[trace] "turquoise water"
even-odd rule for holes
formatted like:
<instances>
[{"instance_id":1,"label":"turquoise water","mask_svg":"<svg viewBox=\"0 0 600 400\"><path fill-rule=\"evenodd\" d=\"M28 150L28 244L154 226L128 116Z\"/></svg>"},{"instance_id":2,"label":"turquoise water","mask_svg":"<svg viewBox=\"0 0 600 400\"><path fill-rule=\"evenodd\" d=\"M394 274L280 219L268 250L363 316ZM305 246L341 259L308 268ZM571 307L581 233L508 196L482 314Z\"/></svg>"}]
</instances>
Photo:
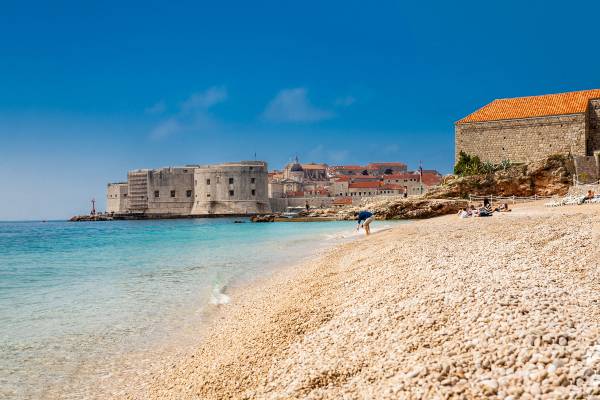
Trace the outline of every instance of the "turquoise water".
<instances>
[{"instance_id":1,"label":"turquoise water","mask_svg":"<svg viewBox=\"0 0 600 400\"><path fill-rule=\"evenodd\" d=\"M89 223L33 222L0 223L0 398L86 398L86 384L111 375L118 366L118 358L128 352L150 352L160 343L183 332L193 335L206 318L205 311L212 302L226 302L227 287L261 276L283 265L288 265L314 253L315 249L353 235L354 222L236 224L230 219L195 219L185 220L94 222Z\"/></svg>"}]
</instances>

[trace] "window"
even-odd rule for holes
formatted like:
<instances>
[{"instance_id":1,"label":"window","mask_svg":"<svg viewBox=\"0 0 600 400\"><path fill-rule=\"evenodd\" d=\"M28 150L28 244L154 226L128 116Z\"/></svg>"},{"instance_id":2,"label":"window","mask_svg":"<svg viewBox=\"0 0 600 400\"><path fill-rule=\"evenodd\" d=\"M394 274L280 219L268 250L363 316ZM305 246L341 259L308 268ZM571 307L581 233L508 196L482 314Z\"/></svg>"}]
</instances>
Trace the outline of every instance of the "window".
<instances>
[{"instance_id":1,"label":"window","mask_svg":"<svg viewBox=\"0 0 600 400\"><path fill-rule=\"evenodd\" d=\"M154 196L155 198L159 198L159 191L157 190L155 191L154 192Z\"/></svg>"},{"instance_id":2,"label":"window","mask_svg":"<svg viewBox=\"0 0 600 400\"><path fill-rule=\"evenodd\" d=\"M253 188L251 192L252 196L255 196L256 194L256 190L254 189Z\"/></svg>"},{"instance_id":3,"label":"window","mask_svg":"<svg viewBox=\"0 0 600 400\"><path fill-rule=\"evenodd\" d=\"M127 194L123 194L123 197L127 197Z\"/></svg>"},{"instance_id":4,"label":"window","mask_svg":"<svg viewBox=\"0 0 600 400\"><path fill-rule=\"evenodd\" d=\"M229 196L234 196L234 191L232 190L229 191Z\"/></svg>"},{"instance_id":5,"label":"window","mask_svg":"<svg viewBox=\"0 0 600 400\"><path fill-rule=\"evenodd\" d=\"M233 184L234 182L234 178L229 178L229 184Z\"/></svg>"},{"instance_id":6,"label":"window","mask_svg":"<svg viewBox=\"0 0 600 400\"><path fill-rule=\"evenodd\" d=\"M251 183L254 184L256 180L256 178L251 178Z\"/></svg>"},{"instance_id":7,"label":"window","mask_svg":"<svg viewBox=\"0 0 600 400\"><path fill-rule=\"evenodd\" d=\"M209 192L206 196L207 198L211 198L209 197L211 196Z\"/></svg>"},{"instance_id":8,"label":"window","mask_svg":"<svg viewBox=\"0 0 600 400\"><path fill-rule=\"evenodd\" d=\"M187 190L186 193L186 197L191 197L192 195L192 190Z\"/></svg>"},{"instance_id":9,"label":"window","mask_svg":"<svg viewBox=\"0 0 600 400\"><path fill-rule=\"evenodd\" d=\"M211 184L211 180L210 179L206 179L206 184L209 185Z\"/></svg>"},{"instance_id":10,"label":"window","mask_svg":"<svg viewBox=\"0 0 600 400\"><path fill-rule=\"evenodd\" d=\"M175 190L171 190L170 192L170 196L173 198L175 197L176 193L176 191Z\"/></svg>"},{"instance_id":11,"label":"window","mask_svg":"<svg viewBox=\"0 0 600 400\"><path fill-rule=\"evenodd\" d=\"M197 185L197 180L194 180L194 184Z\"/></svg>"}]
</instances>

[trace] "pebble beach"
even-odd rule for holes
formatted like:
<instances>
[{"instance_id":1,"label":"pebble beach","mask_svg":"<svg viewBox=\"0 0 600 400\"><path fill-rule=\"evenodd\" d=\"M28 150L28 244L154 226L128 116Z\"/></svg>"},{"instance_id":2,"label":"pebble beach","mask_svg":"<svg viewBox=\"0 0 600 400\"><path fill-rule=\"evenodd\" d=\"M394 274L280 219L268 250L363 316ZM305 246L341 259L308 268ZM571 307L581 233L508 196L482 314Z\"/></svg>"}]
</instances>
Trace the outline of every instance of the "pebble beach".
<instances>
[{"instance_id":1,"label":"pebble beach","mask_svg":"<svg viewBox=\"0 0 600 400\"><path fill-rule=\"evenodd\" d=\"M414 222L334 247L320 256L229 293L232 302L215 310L213 320L199 345L146 376L146 381L114 393L116 398L141 399L413 399L480 398L519 399L591 398L600 395L600 209L597 204L548 209L537 203L518 206L511 212L484 218L460 219L454 215Z\"/></svg>"}]
</instances>

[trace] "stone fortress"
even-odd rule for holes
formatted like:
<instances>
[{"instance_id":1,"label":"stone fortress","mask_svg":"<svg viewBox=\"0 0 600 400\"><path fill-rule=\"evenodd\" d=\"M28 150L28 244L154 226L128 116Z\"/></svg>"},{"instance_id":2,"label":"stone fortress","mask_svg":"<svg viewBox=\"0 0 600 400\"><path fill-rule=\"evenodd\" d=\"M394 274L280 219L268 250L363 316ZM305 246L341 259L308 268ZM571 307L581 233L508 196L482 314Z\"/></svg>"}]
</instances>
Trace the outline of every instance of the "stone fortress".
<instances>
[{"instance_id":1,"label":"stone fortress","mask_svg":"<svg viewBox=\"0 0 600 400\"><path fill-rule=\"evenodd\" d=\"M505 160L513 162L527 162L536 161L552 155L560 154L573 156L578 177L594 181L600 178L600 89L535 96L501 99L495 100L457 122L455 126L455 156L457 161L461 151L471 155L478 155L483 162L499 163Z\"/></svg>"},{"instance_id":2,"label":"stone fortress","mask_svg":"<svg viewBox=\"0 0 600 400\"><path fill-rule=\"evenodd\" d=\"M210 165L193 165L153 169L142 169L129 172L127 182L109 183L107 189L107 212L117 217L128 218L156 218L243 215L261 214L271 212L268 196L268 174L267 163L262 161L243 161L239 162Z\"/></svg>"}]
</instances>

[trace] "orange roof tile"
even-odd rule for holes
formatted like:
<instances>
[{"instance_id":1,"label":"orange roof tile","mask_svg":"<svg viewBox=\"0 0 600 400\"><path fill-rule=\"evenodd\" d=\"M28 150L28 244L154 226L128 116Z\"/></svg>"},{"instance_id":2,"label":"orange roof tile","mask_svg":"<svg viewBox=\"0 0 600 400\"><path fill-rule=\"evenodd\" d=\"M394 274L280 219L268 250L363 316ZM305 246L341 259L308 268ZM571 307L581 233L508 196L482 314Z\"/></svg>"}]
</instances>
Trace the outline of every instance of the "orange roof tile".
<instances>
[{"instance_id":1,"label":"orange roof tile","mask_svg":"<svg viewBox=\"0 0 600 400\"><path fill-rule=\"evenodd\" d=\"M362 170L366 169L362 166L354 165L344 165L340 166L334 166L333 169L336 170Z\"/></svg>"},{"instance_id":2,"label":"orange roof tile","mask_svg":"<svg viewBox=\"0 0 600 400\"><path fill-rule=\"evenodd\" d=\"M417 179L420 177L419 173L415 172L407 172L403 173L385 175L381 176L384 180L405 179Z\"/></svg>"},{"instance_id":3,"label":"orange roof tile","mask_svg":"<svg viewBox=\"0 0 600 400\"><path fill-rule=\"evenodd\" d=\"M378 181L371 181L369 182L357 182L351 183L349 184L349 188L377 188L381 186L381 183Z\"/></svg>"},{"instance_id":4,"label":"orange roof tile","mask_svg":"<svg viewBox=\"0 0 600 400\"><path fill-rule=\"evenodd\" d=\"M401 162L371 162L373 163L369 163L367 167L370 168L389 167L406 167L406 164L405 164Z\"/></svg>"},{"instance_id":5,"label":"orange roof tile","mask_svg":"<svg viewBox=\"0 0 600 400\"><path fill-rule=\"evenodd\" d=\"M425 185L430 186L435 186L440 184L442 180L441 176L437 174L427 173L423 173L422 177L422 181Z\"/></svg>"},{"instance_id":6,"label":"orange roof tile","mask_svg":"<svg viewBox=\"0 0 600 400\"><path fill-rule=\"evenodd\" d=\"M593 99L600 98L600 89L588 90L546 95L501 99L497 99L457 122L456 124L513 119L517 119L557 115L577 114L586 112L589 100Z\"/></svg>"}]
</instances>

